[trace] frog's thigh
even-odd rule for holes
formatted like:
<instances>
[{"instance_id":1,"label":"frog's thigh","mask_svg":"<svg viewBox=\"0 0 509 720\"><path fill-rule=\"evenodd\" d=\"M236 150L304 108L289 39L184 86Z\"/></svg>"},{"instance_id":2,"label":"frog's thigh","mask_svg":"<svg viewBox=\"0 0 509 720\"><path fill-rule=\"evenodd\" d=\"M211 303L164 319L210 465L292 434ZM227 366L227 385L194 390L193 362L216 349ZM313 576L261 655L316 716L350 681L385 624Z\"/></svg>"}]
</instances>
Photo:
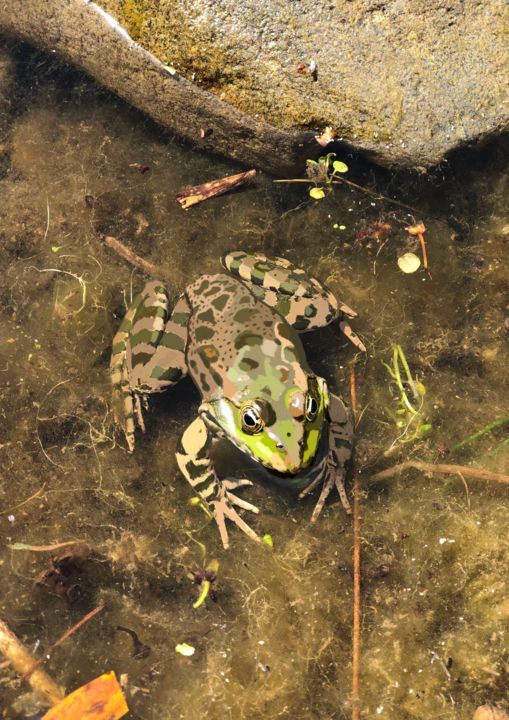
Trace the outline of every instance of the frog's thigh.
<instances>
[{"instance_id":1,"label":"frog's thigh","mask_svg":"<svg viewBox=\"0 0 509 720\"><path fill-rule=\"evenodd\" d=\"M144 393L160 392L177 382L187 371L185 356L188 332L187 328L191 310L184 296L180 297L173 310L168 318L168 299L166 294L164 302L160 295L151 297L138 310L133 319L132 328L127 340L126 359L131 389Z\"/></svg>"},{"instance_id":2,"label":"frog's thigh","mask_svg":"<svg viewBox=\"0 0 509 720\"><path fill-rule=\"evenodd\" d=\"M248 286L257 299L274 308L298 331L306 331L327 325L339 316L341 310L333 293L324 285L301 268L297 268L287 260L279 257L269 258L260 253L250 254L240 251L229 253L222 258L223 265Z\"/></svg>"}]
</instances>

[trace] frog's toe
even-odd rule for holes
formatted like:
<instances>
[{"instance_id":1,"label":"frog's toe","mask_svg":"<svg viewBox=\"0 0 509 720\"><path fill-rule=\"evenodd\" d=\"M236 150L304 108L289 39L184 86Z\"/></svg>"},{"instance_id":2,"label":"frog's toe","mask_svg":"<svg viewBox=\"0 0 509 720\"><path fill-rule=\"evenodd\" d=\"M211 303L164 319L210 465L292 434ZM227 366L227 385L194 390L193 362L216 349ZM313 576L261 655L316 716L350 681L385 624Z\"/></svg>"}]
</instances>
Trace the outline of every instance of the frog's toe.
<instances>
[{"instance_id":1,"label":"frog's toe","mask_svg":"<svg viewBox=\"0 0 509 720\"><path fill-rule=\"evenodd\" d=\"M253 482L245 478L240 479L232 478L224 479L221 481L226 490L231 491L241 487L252 486Z\"/></svg>"},{"instance_id":2,"label":"frog's toe","mask_svg":"<svg viewBox=\"0 0 509 720\"><path fill-rule=\"evenodd\" d=\"M256 506L246 501L241 498L239 498L232 493L227 491L226 495L231 504L252 512L258 514L260 509Z\"/></svg>"},{"instance_id":3,"label":"frog's toe","mask_svg":"<svg viewBox=\"0 0 509 720\"><path fill-rule=\"evenodd\" d=\"M335 466L329 467L321 490L320 495L312 514L311 522L315 522L319 516L324 506L326 499L336 486L343 507L346 513L350 515L352 512L343 482L344 472L339 471ZM317 484L315 480L313 487ZM305 489L309 491L310 488Z\"/></svg>"},{"instance_id":4,"label":"frog's toe","mask_svg":"<svg viewBox=\"0 0 509 720\"><path fill-rule=\"evenodd\" d=\"M225 549L229 548L229 539L225 520L228 519L236 524L248 537L256 542L261 542L260 538L252 529L238 514L232 506L232 499L228 498L229 493L223 492L219 498L210 503L214 517L218 526L222 542ZM235 498L236 502L240 499Z\"/></svg>"},{"instance_id":5,"label":"frog's toe","mask_svg":"<svg viewBox=\"0 0 509 720\"><path fill-rule=\"evenodd\" d=\"M354 344L360 351L365 352L367 351L365 346L358 336L352 329L349 323L345 320L341 320L339 324L341 332L346 336L348 340Z\"/></svg>"}]
</instances>

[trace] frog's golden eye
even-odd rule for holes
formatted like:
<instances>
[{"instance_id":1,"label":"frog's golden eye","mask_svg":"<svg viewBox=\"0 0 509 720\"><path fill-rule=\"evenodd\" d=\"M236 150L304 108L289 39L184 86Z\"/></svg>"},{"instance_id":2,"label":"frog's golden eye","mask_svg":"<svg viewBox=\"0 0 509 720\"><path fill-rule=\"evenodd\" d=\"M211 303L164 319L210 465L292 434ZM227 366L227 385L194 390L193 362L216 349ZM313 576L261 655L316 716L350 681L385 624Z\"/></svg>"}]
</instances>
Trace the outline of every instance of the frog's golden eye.
<instances>
[{"instance_id":1,"label":"frog's golden eye","mask_svg":"<svg viewBox=\"0 0 509 720\"><path fill-rule=\"evenodd\" d=\"M318 412L318 402L314 396L308 394L306 398L305 414L307 421L312 421L315 419Z\"/></svg>"},{"instance_id":2,"label":"frog's golden eye","mask_svg":"<svg viewBox=\"0 0 509 720\"><path fill-rule=\"evenodd\" d=\"M241 409L241 418L243 431L252 435L261 432L264 426L264 423L262 419L258 408L253 405L248 405Z\"/></svg>"}]
</instances>

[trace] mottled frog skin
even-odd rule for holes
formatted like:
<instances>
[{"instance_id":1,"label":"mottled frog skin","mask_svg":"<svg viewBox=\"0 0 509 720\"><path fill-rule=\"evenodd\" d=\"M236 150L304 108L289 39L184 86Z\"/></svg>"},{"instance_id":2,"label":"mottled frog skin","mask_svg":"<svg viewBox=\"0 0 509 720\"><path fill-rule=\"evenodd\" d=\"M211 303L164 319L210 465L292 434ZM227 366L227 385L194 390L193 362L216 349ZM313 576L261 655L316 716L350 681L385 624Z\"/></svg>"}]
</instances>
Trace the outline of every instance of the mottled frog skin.
<instances>
[{"instance_id":1,"label":"mottled frog skin","mask_svg":"<svg viewBox=\"0 0 509 720\"><path fill-rule=\"evenodd\" d=\"M136 424L144 429L142 406L146 408L149 394L162 392L189 372L202 397L198 416L184 432L177 451L178 467L216 519L224 546L228 548L227 518L236 523L251 539L260 540L237 512L236 507L258 513L258 508L233 493L237 488L253 484L247 479L219 479L208 454L213 439L224 438L290 485L304 487L301 497L322 483L322 489L311 519L317 518L329 493L336 486L346 511L351 511L343 484L345 466L351 454L352 424L343 400L329 392L325 381L310 370L298 333L322 327L339 318L342 329L361 350L365 349L345 318L356 316L348 306L339 306L331 291L304 271L284 259L240 252L226 253L221 262L230 274L202 275L185 289L171 312L166 288L158 281L148 282L131 305L114 339L111 363L114 415L124 430L129 451L134 451Z\"/></svg>"}]
</instances>

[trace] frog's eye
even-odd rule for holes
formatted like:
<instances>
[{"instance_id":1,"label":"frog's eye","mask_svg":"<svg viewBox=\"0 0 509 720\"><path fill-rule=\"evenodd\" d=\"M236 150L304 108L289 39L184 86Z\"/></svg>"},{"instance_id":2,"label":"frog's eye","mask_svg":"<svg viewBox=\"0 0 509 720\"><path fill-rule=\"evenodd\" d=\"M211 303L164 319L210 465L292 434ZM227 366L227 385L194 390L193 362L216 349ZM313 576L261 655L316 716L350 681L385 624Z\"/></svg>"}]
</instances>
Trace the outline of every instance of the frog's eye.
<instances>
[{"instance_id":1,"label":"frog's eye","mask_svg":"<svg viewBox=\"0 0 509 720\"><path fill-rule=\"evenodd\" d=\"M315 397L309 394L308 394L306 398L305 416L308 421L312 421L315 419L318 412L318 403Z\"/></svg>"},{"instance_id":2,"label":"frog's eye","mask_svg":"<svg viewBox=\"0 0 509 720\"><path fill-rule=\"evenodd\" d=\"M241 412L242 428L244 432L252 435L260 432L264 428L264 423L259 412L258 408L252 405L248 405L243 408Z\"/></svg>"}]
</instances>

